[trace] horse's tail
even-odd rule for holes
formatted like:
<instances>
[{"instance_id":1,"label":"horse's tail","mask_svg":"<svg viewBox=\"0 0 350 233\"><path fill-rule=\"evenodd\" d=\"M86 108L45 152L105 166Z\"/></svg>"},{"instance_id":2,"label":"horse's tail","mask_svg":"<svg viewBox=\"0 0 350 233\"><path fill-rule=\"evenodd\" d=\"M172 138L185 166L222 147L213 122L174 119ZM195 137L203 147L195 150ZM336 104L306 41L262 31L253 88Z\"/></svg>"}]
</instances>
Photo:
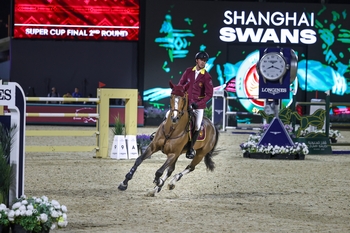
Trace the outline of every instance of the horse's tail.
<instances>
[{"instance_id":1,"label":"horse's tail","mask_svg":"<svg viewBox=\"0 0 350 233\"><path fill-rule=\"evenodd\" d=\"M216 132L215 143L211 151L206 154L204 160L206 166L208 170L213 171L214 171L215 167L215 163L213 162L212 157L215 155L214 152L218 142L219 136L219 131L214 125L213 127L214 127Z\"/></svg>"}]
</instances>

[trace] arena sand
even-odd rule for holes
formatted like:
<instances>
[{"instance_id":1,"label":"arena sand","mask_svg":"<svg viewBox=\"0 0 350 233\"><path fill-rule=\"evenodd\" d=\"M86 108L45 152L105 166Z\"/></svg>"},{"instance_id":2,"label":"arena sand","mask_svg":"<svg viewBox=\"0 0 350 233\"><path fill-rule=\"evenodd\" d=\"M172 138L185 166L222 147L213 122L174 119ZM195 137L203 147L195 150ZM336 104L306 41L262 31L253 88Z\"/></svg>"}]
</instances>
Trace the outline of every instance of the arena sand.
<instances>
[{"instance_id":1,"label":"arena sand","mask_svg":"<svg viewBox=\"0 0 350 233\"><path fill-rule=\"evenodd\" d=\"M93 158L95 152L87 153L26 153L25 174L25 195L30 196L46 196L68 206L68 227L51 232L101 232L105 233L124 232L136 233L161 232L307 232L350 232L350 155L307 155L305 160L260 160L243 158L238 144L247 140L248 134L234 134L228 131L221 133L218 145L219 154L213 158L217 166L214 172L207 171L203 160L197 167L195 171L183 177L172 191L167 190L167 182L162 191L154 197L145 197L146 192L153 188L154 173L164 163L166 156L159 152L147 159L138 169L125 192L119 191L117 187L133 164L135 160L118 160ZM26 145L94 145L96 138L72 137L26 137ZM53 129L62 130L92 130L88 127L27 126L31 130ZM181 172L190 162L182 154L177 163L175 173ZM138 128L138 133L152 133L156 128ZM340 131L344 137L340 141L348 141L350 132ZM110 147L112 142L112 133L110 139Z\"/></svg>"}]
</instances>

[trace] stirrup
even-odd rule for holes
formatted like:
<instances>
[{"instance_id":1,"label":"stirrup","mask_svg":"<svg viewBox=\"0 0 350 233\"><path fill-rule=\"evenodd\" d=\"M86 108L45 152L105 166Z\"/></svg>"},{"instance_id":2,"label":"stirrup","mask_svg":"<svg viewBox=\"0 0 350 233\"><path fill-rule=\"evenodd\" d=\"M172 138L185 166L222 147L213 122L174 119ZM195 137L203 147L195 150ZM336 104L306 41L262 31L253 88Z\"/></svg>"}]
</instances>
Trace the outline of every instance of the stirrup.
<instances>
[{"instance_id":1,"label":"stirrup","mask_svg":"<svg viewBox=\"0 0 350 233\"><path fill-rule=\"evenodd\" d=\"M193 159L194 158L196 154L196 150L195 150L192 148L188 150L186 154L186 158L191 159Z\"/></svg>"}]
</instances>

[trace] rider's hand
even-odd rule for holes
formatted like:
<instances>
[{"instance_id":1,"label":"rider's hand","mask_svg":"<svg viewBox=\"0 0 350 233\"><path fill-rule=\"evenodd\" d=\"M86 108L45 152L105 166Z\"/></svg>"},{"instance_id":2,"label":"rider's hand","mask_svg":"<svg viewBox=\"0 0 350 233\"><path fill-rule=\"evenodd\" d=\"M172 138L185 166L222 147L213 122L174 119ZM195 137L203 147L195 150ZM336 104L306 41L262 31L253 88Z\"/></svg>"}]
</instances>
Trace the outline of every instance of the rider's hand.
<instances>
[{"instance_id":1,"label":"rider's hand","mask_svg":"<svg viewBox=\"0 0 350 233\"><path fill-rule=\"evenodd\" d=\"M191 105L192 109L198 109L198 105L196 103L192 103Z\"/></svg>"}]
</instances>

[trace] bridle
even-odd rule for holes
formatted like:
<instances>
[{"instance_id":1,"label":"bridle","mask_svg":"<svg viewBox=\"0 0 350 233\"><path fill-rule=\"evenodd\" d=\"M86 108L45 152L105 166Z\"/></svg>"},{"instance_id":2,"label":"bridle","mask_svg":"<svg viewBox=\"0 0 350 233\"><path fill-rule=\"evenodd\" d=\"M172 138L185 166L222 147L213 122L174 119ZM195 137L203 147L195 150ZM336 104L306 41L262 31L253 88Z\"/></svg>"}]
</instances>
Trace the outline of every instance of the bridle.
<instances>
[{"instance_id":1,"label":"bridle","mask_svg":"<svg viewBox=\"0 0 350 233\"><path fill-rule=\"evenodd\" d=\"M187 94L186 93L183 97L174 95L171 96L172 99L176 99L174 101L174 106L171 107L169 116L171 116L175 115L174 113L178 112L177 113L179 114L176 114L176 118L172 118L173 122L173 123L177 123L174 121L178 121L184 114L184 107L185 109L187 99L186 98ZM182 98L183 103L186 103L184 104L183 105L181 110L180 108L180 110L176 108L177 103L180 97L181 98Z\"/></svg>"},{"instance_id":2,"label":"bridle","mask_svg":"<svg viewBox=\"0 0 350 233\"><path fill-rule=\"evenodd\" d=\"M162 130L165 138L164 143L162 147L162 152L163 150L164 146L168 140L180 138L189 132L189 126L190 122L188 119L186 125L181 134L177 136L173 137L172 136L173 133L177 127L179 121L183 116L187 110L187 109L184 108L188 105L186 104L187 100L187 93L186 93L182 96L175 95L171 94L171 99L174 99L174 103L170 110L168 117L168 118L171 117L172 123L171 127L170 125L170 130L167 134L165 131L165 124L162 125ZM181 109L176 108L177 103L179 99L180 97L185 104L183 104ZM171 116L176 115L175 119ZM176 113L178 114L173 114Z\"/></svg>"}]
</instances>

